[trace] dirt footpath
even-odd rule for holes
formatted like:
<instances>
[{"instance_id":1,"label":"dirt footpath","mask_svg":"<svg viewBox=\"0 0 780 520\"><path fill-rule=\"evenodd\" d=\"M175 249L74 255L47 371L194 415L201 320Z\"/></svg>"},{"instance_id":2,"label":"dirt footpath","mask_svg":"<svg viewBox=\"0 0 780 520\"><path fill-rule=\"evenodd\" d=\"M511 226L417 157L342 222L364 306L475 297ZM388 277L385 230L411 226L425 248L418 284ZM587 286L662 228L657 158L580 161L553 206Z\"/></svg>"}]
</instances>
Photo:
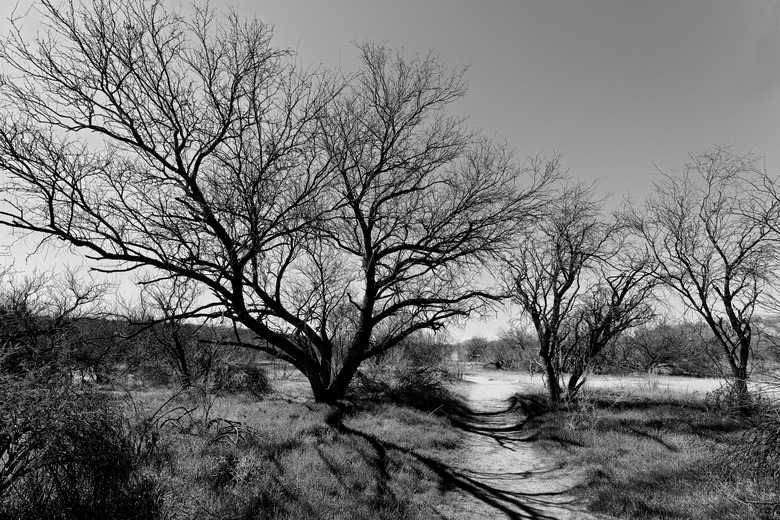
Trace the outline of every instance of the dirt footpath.
<instances>
[{"instance_id":1,"label":"dirt footpath","mask_svg":"<svg viewBox=\"0 0 780 520\"><path fill-rule=\"evenodd\" d=\"M585 506L569 494L570 490L585 479L581 471L560 465L537 449L528 438L531 434L524 426L525 417L522 404L514 396L519 392L538 389L541 381L527 375L490 372L466 374L461 392L467 400L471 413L464 416L462 424L466 438L462 455L455 460L452 469L461 482L458 486L466 491L439 510L442 517L457 519L555 519L560 520L605 518L585 513Z\"/></svg>"}]
</instances>

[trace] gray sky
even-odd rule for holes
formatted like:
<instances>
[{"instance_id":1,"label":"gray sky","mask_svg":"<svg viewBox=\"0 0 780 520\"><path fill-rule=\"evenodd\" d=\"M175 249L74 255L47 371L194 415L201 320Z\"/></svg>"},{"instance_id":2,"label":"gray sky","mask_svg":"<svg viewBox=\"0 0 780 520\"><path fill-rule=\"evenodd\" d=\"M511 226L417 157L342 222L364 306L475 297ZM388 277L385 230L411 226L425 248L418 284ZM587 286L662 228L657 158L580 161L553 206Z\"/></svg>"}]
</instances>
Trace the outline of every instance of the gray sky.
<instances>
[{"instance_id":1,"label":"gray sky","mask_svg":"<svg viewBox=\"0 0 780 520\"><path fill-rule=\"evenodd\" d=\"M654 162L665 169L682 165L688 153L697 153L715 145L731 144L738 153L751 150L765 157L768 170L780 174L780 38L776 0L538 0L534 1L396 0L392 1L340 0L243 0L224 4L235 7L242 16L255 16L275 27L275 45L298 49L301 62L354 69L357 54L351 42L365 40L383 42L411 53L437 51L449 66L468 65L469 94L455 109L468 116L471 124L509 141L521 155L561 152L574 177L587 180L602 179L600 190L619 199L629 194L640 201L646 195L656 171ZM490 336L505 319L467 327L465 335L478 332ZM0 16L6 18L12 6L2 6Z\"/></svg>"},{"instance_id":2,"label":"gray sky","mask_svg":"<svg viewBox=\"0 0 780 520\"><path fill-rule=\"evenodd\" d=\"M381 41L412 53L435 49L448 65L468 64L469 94L458 108L487 133L505 137L521 154L561 152L576 178L603 179L601 188L622 197L628 192L643 199L655 171L654 162L665 168L682 164L688 153L696 153L714 145L733 144L736 151L752 150L767 157L767 165L775 169L780 165L776 146L780 141L780 41L774 4L768 0L629 0L445 1L397 0L392 2L276 0L237 4L241 12L275 25L275 43L297 48L304 63L340 64L348 70L357 56L351 42L365 39Z\"/></svg>"}]
</instances>

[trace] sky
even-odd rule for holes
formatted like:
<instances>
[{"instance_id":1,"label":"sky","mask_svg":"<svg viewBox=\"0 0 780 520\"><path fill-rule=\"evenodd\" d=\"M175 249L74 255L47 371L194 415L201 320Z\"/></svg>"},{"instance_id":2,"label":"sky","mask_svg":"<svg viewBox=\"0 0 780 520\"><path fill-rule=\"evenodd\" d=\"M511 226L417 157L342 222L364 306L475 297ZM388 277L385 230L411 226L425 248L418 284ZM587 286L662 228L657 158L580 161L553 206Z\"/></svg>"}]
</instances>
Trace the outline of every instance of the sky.
<instances>
[{"instance_id":1,"label":"sky","mask_svg":"<svg viewBox=\"0 0 780 520\"><path fill-rule=\"evenodd\" d=\"M775 3L765 0L620 0L458 1L406 0L390 2L277 0L236 4L242 14L253 15L275 26L275 43L297 49L303 63L340 64L349 70L357 55L352 42L366 40L383 42L412 54L435 50L449 66L468 65L469 93L457 109L469 116L470 123L490 134L506 138L521 155L561 152L574 177L601 181L600 188L607 192L644 198L657 166L668 168L681 165L689 153L697 153L715 145L731 144L737 151L753 150L775 168L780 164L775 148L780 139L780 36Z\"/></svg>"},{"instance_id":2,"label":"sky","mask_svg":"<svg viewBox=\"0 0 780 520\"><path fill-rule=\"evenodd\" d=\"M520 156L560 153L573 178L598 182L598 190L618 201L627 196L640 201L648 194L658 167L666 170L682 166L688 154L696 154L716 145L731 145L735 152L751 151L764 158L769 173L780 174L780 7L779 0L500 0L478 2L461 0L328 0L243 0L223 3L245 17L256 17L274 27L274 44L297 50L300 63L354 70L358 59L354 43L366 40L385 43L410 55L435 51L449 67L468 66L469 92L452 110L469 118L469 124L509 142ZM508 321L503 312L495 321L471 323L455 336L492 335ZM11 5L0 7L0 18L7 19ZM0 245L11 243L0 229ZM213 0L210 5L220 10L224 4Z\"/></svg>"}]
</instances>

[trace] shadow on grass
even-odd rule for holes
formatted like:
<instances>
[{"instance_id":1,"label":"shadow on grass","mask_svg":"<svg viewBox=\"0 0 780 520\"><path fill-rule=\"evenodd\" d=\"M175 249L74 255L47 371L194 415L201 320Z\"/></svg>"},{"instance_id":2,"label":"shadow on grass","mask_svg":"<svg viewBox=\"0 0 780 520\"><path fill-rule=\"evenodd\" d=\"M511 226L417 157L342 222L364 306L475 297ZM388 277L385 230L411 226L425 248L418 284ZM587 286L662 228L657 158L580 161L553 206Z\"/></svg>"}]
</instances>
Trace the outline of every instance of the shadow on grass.
<instances>
[{"instance_id":1,"label":"shadow on grass","mask_svg":"<svg viewBox=\"0 0 780 520\"><path fill-rule=\"evenodd\" d=\"M596 426L596 430L613 431L623 431L641 437L651 438L673 451L674 449L649 432L660 431L690 435L716 442L722 439L722 435L742 431L745 426L743 422L719 415L708 409L703 403L686 400L662 399L654 401L650 399L625 399L618 401L605 395L592 400L593 405L603 415Z\"/></svg>"},{"instance_id":2,"label":"shadow on grass","mask_svg":"<svg viewBox=\"0 0 780 520\"><path fill-rule=\"evenodd\" d=\"M750 487L736 479L726 477L716 469L701 461L691 461L672 468L668 466L642 471L630 477L610 475L609 471L600 471L596 479L587 490L591 502L590 506L592 510L618 518L633 519L681 519L700 520L717 518L723 520L772 519L780 518L780 503L755 501L751 503L740 500L740 495L750 494ZM770 495L774 500L777 495Z\"/></svg>"},{"instance_id":3,"label":"shadow on grass","mask_svg":"<svg viewBox=\"0 0 780 520\"><path fill-rule=\"evenodd\" d=\"M551 456L582 466L594 476L588 483L577 488L576 494L589 500L589 510L627 519L643 519L657 518L702 520L706 519L743 520L750 518L780 518L778 509L770 510L771 504L749 503L739 498L752 496L752 484L722 465L722 457L737 445L740 432L748 425L712 411L703 404L684 400L660 399L656 401L628 396L613 396L601 394L581 403L546 414L530 426L538 435L539 441L558 441L561 435L580 443L578 448L559 450L552 444Z\"/></svg>"},{"instance_id":4,"label":"shadow on grass","mask_svg":"<svg viewBox=\"0 0 780 520\"><path fill-rule=\"evenodd\" d=\"M344 420L352 412L347 405L336 406L326 422L340 433L363 439L372 447L373 454L364 454L365 461L373 465L383 480L392 478L388 469L394 462L393 454L409 457L434 474L441 483L441 489L448 490L456 489L479 500L510 519L556 520L544 511L545 506L566 507L568 503L553 499L567 492L524 493L503 489L487 482L513 482L558 469L554 468L544 471L492 472L478 472L461 469L445 463L430 456L423 454L347 425ZM492 438L501 446L509 448L509 442L525 442L529 440L524 427L528 419L544 412L544 408L535 399L513 396L503 410L484 412L470 410L462 403L447 414L455 426L463 430ZM379 487L379 492L387 492L386 484ZM508 419L514 424L498 426Z\"/></svg>"}]
</instances>

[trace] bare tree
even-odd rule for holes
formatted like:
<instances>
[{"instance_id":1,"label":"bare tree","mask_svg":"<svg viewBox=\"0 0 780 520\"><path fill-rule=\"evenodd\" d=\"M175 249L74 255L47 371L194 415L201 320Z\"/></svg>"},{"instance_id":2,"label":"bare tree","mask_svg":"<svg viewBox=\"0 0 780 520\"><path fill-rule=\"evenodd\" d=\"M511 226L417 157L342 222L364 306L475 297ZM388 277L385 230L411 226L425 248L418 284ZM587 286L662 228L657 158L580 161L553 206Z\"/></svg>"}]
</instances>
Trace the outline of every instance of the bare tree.
<instances>
[{"instance_id":1,"label":"bare tree","mask_svg":"<svg viewBox=\"0 0 780 520\"><path fill-rule=\"evenodd\" d=\"M71 331L67 342L68 362L80 375L83 383L88 381L102 384L108 381L117 374L117 369L122 366L122 361L127 358L128 344L128 333L126 324L107 312L101 312L93 316L81 319L75 324Z\"/></svg>"},{"instance_id":2,"label":"bare tree","mask_svg":"<svg viewBox=\"0 0 780 520\"><path fill-rule=\"evenodd\" d=\"M361 45L363 68L344 85L323 72L301 73L291 63L289 53L271 47L269 28L256 21L242 23L233 16L220 23L210 11L197 9L190 20L166 10L160 2L97 0L88 9L68 3L61 7L42 1L47 33L30 43L17 31L3 42L2 60L11 73L0 85L0 102L6 115L0 124L0 166L3 194L0 223L21 230L40 232L91 252L109 270L155 269L161 276L186 278L206 288L209 295L191 315L226 315L265 341L251 345L288 361L308 377L317 401L340 399L361 362L398 344L413 331L437 328L480 307L491 294L473 287L483 260L496 253L537 208L554 170L539 168L526 175L507 150L466 131L460 119L447 117L447 106L465 93L461 70L450 74L433 55L409 61L378 46Z\"/></svg>"},{"instance_id":3,"label":"bare tree","mask_svg":"<svg viewBox=\"0 0 780 520\"><path fill-rule=\"evenodd\" d=\"M505 249L513 235L540 209L546 187L559 173L555 164L536 162L523 168L505 148L464 129L462 118L448 117L445 107L465 94L461 70L450 74L433 54L409 60L383 47L365 43L360 48L364 66L323 118L324 146L333 164L334 180L328 192L331 207L337 208L324 224L316 248L309 248L307 269L306 307L317 325L318 337L311 336L324 372L340 366L334 385L340 394L362 360L389 350L417 331L439 329L454 318L467 316L495 297L477 284L485 263Z\"/></svg>"},{"instance_id":4,"label":"bare tree","mask_svg":"<svg viewBox=\"0 0 780 520\"><path fill-rule=\"evenodd\" d=\"M778 201L770 196L761 181L766 178L756 158L751 155L739 156L721 147L691 158L683 170L664 175L656 185L655 193L646 202L644 215L636 214L636 224L659 265L658 279L679 295L686 307L701 317L710 329L729 366L735 390L743 398L747 398L754 316L769 288L774 271L774 252L771 224L777 217Z\"/></svg>"},{"instance_id":5,"label":"bare tree","mask_svg":"<svg viewBox=\"0 0 780 520\"><path fill-rule=\"evenodd\" d=\"M71 368L74 360L74 351L79 348L78 330L84 323L104 316L101 306L109 290L108 284L96 281L74 269L69 269L58 275L51 272L34 272L20 278L11 268L0 271L0 371L15 374L20 374L48 369L58 374Z\"/></svg>"},{"instance_id":6,"label":"bare tree","mask_svg":"<svg viewBox=\"0 0 780 520\"><path fill-rule=\"evenodd\" d=\"M647 323L654 317L654 311L650 304L655 286L654 270L651 259L642 251L637 249L623 236L616 242L614 234L595 272L595 283L584 292L567 325L571 328L568 344L564 346L562 358L565 363L565 369L570 373L567 385L567 396L575 399L584 381L584 376L592 363L608 345L630 329ZM621 230L615 229L615 235L622 235Z\"/></svg>"},{"instance_id":7,"label":"bare tree","mask_svg":"<svg viewBox=\"0 0 780 520\"><path fill-rule=\"evenodd\" d=\"M135 326L144 329L151 344L148 348L151 352L160 354L161 360L168 365L179 380L179 384L184 388L188 388L199 379L207 377L215 357L217 345L201 341L201 331L208 324L203 320L192 322L187 320L198 305L198 301L201 296L196 285L187 279L173 278L165 281L143 285L140 301L140 309L136 316L128 316Z\"/></svg>"},{"instance_id":8,"label":"bare tree","mask_svg":"<svg viewBox=\"0 0 780 520\"><path fill-rule=\"evenodd\" d=\"M514 252L507 257L505 279L512 300L519 305L536 330L539 341L539 354L544 367L549 396L554 403L575 398L584 380L583 376L593 360L608 344L626 330L648 320L653 313L647 302L652 290L651 278L647 275L650 260L631 244L626 228L603 217L601 203L594 200L592 191L579 183L562 187L555 203L550 204L546 213L524 236ZM566 372L570 372L569 381L565 382Z\"/></svg>"}]
</instances>

